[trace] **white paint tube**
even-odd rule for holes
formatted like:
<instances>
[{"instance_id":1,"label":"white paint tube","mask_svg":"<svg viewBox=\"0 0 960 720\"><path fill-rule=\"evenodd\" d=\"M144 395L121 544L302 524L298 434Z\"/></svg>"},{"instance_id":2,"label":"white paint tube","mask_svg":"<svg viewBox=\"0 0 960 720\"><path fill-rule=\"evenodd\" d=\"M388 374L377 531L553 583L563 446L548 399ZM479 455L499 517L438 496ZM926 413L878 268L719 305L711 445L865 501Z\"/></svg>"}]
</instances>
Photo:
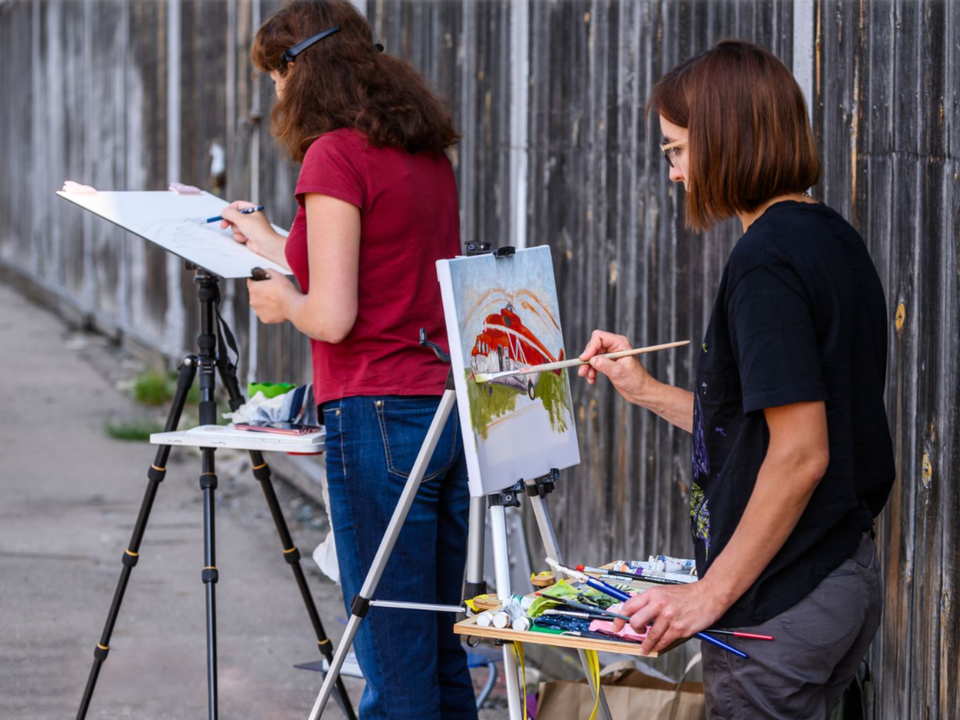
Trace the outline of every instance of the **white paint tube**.
<instances>
[{"instance_id":1,"label":"white paint tube","mask_svg":"<svg viewBox=\"0 0 960 720\"><path fill-rule=\"evenodd\" d=\"M648 557L646 565L649 569L659 572L683 574L689 575L696 574L696 564L694 559L684 559L661 555L654 556L652 555Z\"/></svg>"},{"instance_id":2,"label":"white paint tube","mask_svg":"<svg viewBox=\"0 0 960 720\"><path fill-rule=\"evenodd\" d=\"M530 630L532 624L530 619L525 616L513 620L512 625L512 630L522 631L526 631Z\"/></svg>"},{"instance_id":3,"label":"white paint tube","mask_svg":"<svg viewBox=\"0 0 960 720\"><path fill-rule=\"evenodd\" d=\"M493 617L493 626L498 629L502 629L506 628L511 624L512 620L508 614L502 610L496 613Z\"/></svg>"},{"instance_id":4,"label":"white paint tube","mask_svg":"<svg viewBox=\"0 0 960 720\"><path fill-rule=\"evenodd\" d=\"M490 611L484 611L477 616L477 626L483 628L490 627L493 623L494 617L494 613Z\"/></svg>"}]
</instances>

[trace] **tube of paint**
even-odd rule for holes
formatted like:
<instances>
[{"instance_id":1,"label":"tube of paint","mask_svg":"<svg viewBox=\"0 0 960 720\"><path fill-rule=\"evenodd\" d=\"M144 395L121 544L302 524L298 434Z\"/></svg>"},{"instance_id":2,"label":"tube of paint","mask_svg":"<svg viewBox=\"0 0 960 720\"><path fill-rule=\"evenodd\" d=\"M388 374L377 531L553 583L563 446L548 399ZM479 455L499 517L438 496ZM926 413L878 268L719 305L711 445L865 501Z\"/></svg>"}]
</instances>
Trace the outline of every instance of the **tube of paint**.
<instances>
[{"instance_id":1,"label":"tube of paint","mask_svg":"<svg viewBox=\"0 0 960 720\"><path fill-rule=\"evenodd\" d=\"M513 621L511 626L513 630L522 631L526 631L530 630L531 625L531 621L528 617L524 616L525 617L518 618Z\"/></svg>"},{"instance_id":2,"label":"tube of paint","mask_svg":"<svg viewBox=\"0 0 960 720\"><path fill-rule=\"evenodd\" d=\"M529 609L537 599L536 597L519 595L514 593L508 601L508 603L515 601L524 612Z\"/></svg>"},{"instance_id":3,"label":"tube of paint","mask_svg":"<svg viewBox=\"0 0 960 720\"><path fill-rule=\"evenodd\" d=\"M496 613L493 618L493 626L498 629L502 629L506 628L511 624L512 620L508 614L501 610Z\"/></svg>"},{"instance_id":4,"label":"tube of paint","mask_svg":"<svg viewBox=\"0 0 960 720\"><path fill-rule=\"evenodd\" d=\"M494 613L490 611L484 611L477 616L476 626L484 628L489 627L493 624Z\"/></svg>"}]
</instances>

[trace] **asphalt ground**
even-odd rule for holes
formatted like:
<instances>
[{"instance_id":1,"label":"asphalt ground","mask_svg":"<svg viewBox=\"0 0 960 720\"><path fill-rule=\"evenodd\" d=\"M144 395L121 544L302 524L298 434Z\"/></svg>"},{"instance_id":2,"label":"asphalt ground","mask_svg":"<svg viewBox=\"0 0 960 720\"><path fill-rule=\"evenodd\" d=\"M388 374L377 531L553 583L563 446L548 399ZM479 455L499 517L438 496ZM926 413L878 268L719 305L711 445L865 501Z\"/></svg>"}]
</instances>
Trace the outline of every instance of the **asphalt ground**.
<instances>
[{"instance_id":1,"label":"asphalt ground","mask_svg":"<svg viewBox=\"0 0 960 720\"><path fill-rule=\"evenodd\" d=\"M0 660L0 719L34 720L75 717L139 510L155 448L145 443L115 440L105 433L105 423L142 417L145 411L117 388L118 381L135 373L138 366L103 337L74 330L0 281ZM131 577L87 718L159 720L207 717L206 649L202 494L199 488L200 458L196 450L173 449ZM217 600L220 718L228 719L287 720L306 717L320 687L320 674L294 669L293 664L319 659L315 637L261 491L244 454L218 450L216 504ZM339 588L320 574L308 556L327 531L322 511L290 486L275 484L327 633L337 643L344 628L345 614ZM355 706L363 687L361 679L345 679ZM500 701L481 714L485 720L507 716ZM326 718L343 717L331 701ZM479 685L487 671L477 670L474 677Z\"/></svg>"}]
</instances>

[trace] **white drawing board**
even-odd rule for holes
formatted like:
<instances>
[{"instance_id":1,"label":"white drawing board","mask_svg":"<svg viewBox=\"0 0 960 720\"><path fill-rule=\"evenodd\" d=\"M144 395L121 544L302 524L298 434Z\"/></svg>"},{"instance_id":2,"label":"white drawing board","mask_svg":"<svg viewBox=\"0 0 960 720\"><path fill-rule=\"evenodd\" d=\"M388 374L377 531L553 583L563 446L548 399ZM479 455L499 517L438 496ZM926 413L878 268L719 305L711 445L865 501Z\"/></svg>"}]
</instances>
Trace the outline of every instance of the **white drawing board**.
<instances>
[{"instance_id":1,"label":"white drawing board","mask_svg":"<svg viewBox=\"0 0 960 720\"><path fill-rule=\"evenodd\" d=\"M230 230L221 230L218 223L205 223L207 218L218 216L229 203L209 193L193 194L180 194L170 191L130 191L79 193L59 191L58 195L156 244L186 260L222 278L250 278L252 268L257 267L290 275L289 270L260 256L233 240ZM276 231L285 236L288 232L275 226Z\"/></svg>"},{"instance_id":2,"label":"white drawing board","mask_svg":"<svg viewBox=\"0 0 960 720\"><path fill-rule=\"evenodd\" d=\"M564 469L580 462L569 380L567 370L506 377L486 383L475 383L474 374L516 369L566 359L550 248L537 246L500 259L489 254L437 262L471 491L474 497L497 492L521 480L543 476L553 468Z\"/></svg>"}]
</instances>

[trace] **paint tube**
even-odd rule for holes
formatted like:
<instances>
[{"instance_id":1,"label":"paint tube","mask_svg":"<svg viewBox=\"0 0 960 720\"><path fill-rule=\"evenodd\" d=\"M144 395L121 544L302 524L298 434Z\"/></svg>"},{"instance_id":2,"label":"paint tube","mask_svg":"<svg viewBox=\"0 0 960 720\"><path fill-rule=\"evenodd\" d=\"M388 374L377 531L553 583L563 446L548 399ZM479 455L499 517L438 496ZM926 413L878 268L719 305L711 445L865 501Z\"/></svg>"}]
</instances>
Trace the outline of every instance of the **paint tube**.
<instances>
[{"instance_id":1,"label":"paint tube","mask_svg":"<svg viewBox=\"0 0 960 720\"><path fill-rule=\"evenodd\" d=\"M646 565L648 569L659 572L692 575L696 575L696 562L692 559L683 559L662 555L649 556Z\"/></svg>"},{"instance_id":2,"label":"paint tube","mask_svg":"<svg viewBox=\"0 0 960 720\"><path fill-rule=\"evenodd\" d=\"M528 631L531 627L532 624L530 619L525 616L513 620L512 624L511 626L513 630L522 631Z\"/></svg>"},{"instance_id":3,"label":"paint tube","mask_svg":"<svg viewBox=\"0 0 960 720\"><path fill-rule=\"evenodd\" d=\"M495 613L493 617L493 626L498 629L502 629L506 628L511 624L512 620L506 612L501 610Z\"/></svg>"},{"instance_id":4,"label":"paint tube","mask_svg":"<svg viewBox=\"0 0 960 720\"><path fill-rule=\"evenodd\" d=\"M666 556L651 556L649 561L615 561L611 569L621 572L625 572L633 574L640 578L656 579L680 583L690 583L697 580L695 561L691 560L673 558ZM675 570L664 568L676 568Z\"/></svg>"},{"instance_id":5,"label":"paint tube","mask_svg":"<svg viewBox=\"0 0 960 720\"><path fill-rule=\"evenodd\" d=\"M641 567L635 570L635 575L640 579L658 580L671 583L686 584L696 582L698 578L694 575L676 573L660 572Z\"/></svg>"},{"instance_id":6,"label":"paint tube","mask_svg":"<svg viewBox=\"0 0 960 720\"><path fill-rule=\"evenodd\" d=\"M484 611L478 615L476 623L478 627L484 628L489 627L493 624L494 617L494 613L490 611Z\"/></svg>"},{"instance_id":7,"label":"paint tube","mask_svg":"<svg viewBox=\"0 0 960 720\"><path fill-rule=\"evenodd\" d=\"M508 606L515 602L524 613L533 605L537 598L532 596L525 596L514 593L508 601L507 606Z\"/></svg>"}]
</instances>

